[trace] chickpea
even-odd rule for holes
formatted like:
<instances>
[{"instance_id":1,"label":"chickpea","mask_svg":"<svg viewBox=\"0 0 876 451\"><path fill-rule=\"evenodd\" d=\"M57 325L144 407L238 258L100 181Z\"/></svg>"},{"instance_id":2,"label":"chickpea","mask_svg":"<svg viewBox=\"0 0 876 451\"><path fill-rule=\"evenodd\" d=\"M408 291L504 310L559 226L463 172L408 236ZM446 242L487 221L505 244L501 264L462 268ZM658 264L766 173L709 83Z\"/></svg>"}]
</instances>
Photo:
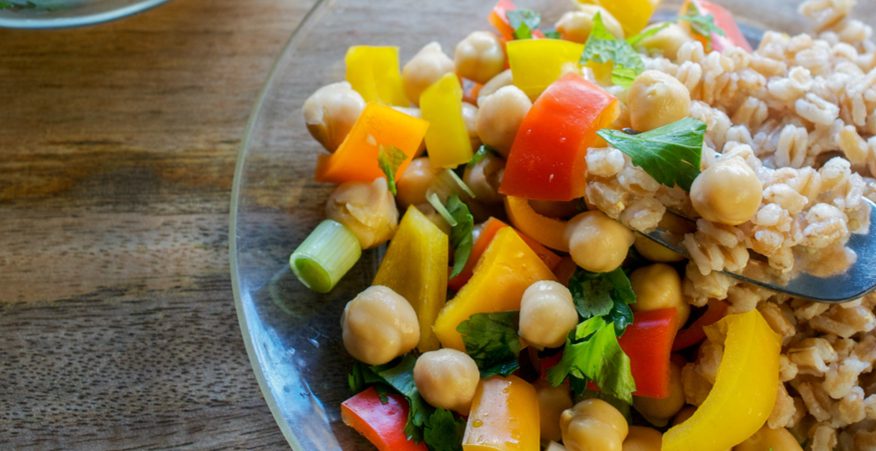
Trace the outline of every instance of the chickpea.
<instances>
[{"instance_id":1,"label":"chickpea","mask_svg":"<svg viewBox=\"0 0 876 451\"><path fill-rule=\"evenodd\" d=\"M772 429L765 424L760 430L740 444L734 447L732 451L759 451L772 449L778 451L802 451L802 448L792 434L786 428Z\"/></svg>"},{"instance_id":2,"label":"chickpea","mask_svg":"<svg viewBox=\"0 0 876 451\"><path fill-rule=\"evenodd\" d=\"M513 79L511 69L506 69L485 83L478 92L477 103L479 107L484 98L494 93L501 87L513 85Z\"/></svg>"},{"instance_id":3,"label":"chickpea","mask_svg":"<svg viewBox=\"0 0 876 451\"><path fill-rule=\"evenodd\" d=\"M404 65L401 75L404 91L408 99L415 105L419 105L420 94L429 86L446 74L454 71L454 62L443 52L440 43L432 42L423 47L414 57Z\"/></svg>"},{"instance_id":4,"label":"chickpea","mask_svg":"<svg viewBox=\"0 0 876 451\"><path fill-rule=\"evenodd\" d=\"M696 406L687 405L680 410L673 418L671 424L673 426L677 425L684 422L692 416L696 411Z\"/></svg>"},{"instance_id":5,"label":"chickpea","mask_svg":"<svg viewBox=\"0 0 876 451\"><path fill-rule=\"evenodd\" d=\"M675 60L679 49L684 44L692 39L685 29L675 23L671 23L655 34L639 42L638 46L649 51L649 53L661 55L671 60ZM664 26L665 23L656 23L644 29L644 33L657 27Z\"/></svg>"},{"instance_id":6,"label":"chickpea","mask_svg":"<svg viewBox=\"0 0 876 451\"><path fill-rule=\"evenodd\" d=\"M485 83L504 70L505 62L504 45L495 34L485 31L475 31L458 43L455 49L454 60L457 74L478 83Z\"/></svg>"},{"instance_id":7,"label":"chickpea","mask_svg":"<svg viewBox=\"0 0 876 451\"><path fill-rule=\"evenodd\" d=\"M480 377L479 370L474 360L464 352L448 348L426 352L419 356L415 364L413 372L414 380L418 390L428 404L436 407L453 410L464 416L468 414Z\"/></svg>"},{"instance_id":8,"label":"chickpea","mask_svg":"<svg viewBox=\"0 0 876 451\"><path fill-rule=\"evenodd\" d=\"M366 105L361 95L353 89L348 82L338 82L321 87L306 100L302 108L306 125L312 136L330 152L336 150L344 140Z\"/></svg>"},{"instance_id":9,"label":"chickpea","mask_svg":"<svg viewBox=\"0 0 876 451\"><path fill-rule=\"evenodd\" d=\"M669 396L663 399L640 397L634 397L634 407L640 413L651 423L657 426L661 427L667 424L669 420L681 410L685 403L685 401L681 379L681 368L673 362L670 361Z\"/></svg>"},{"instance_id":10,"label":"chickpea","mask_svg":"<svg viewBox=\"0 0 876 451\"><path fill-rule=\"evenodd\" d=\"M603 400L592 398L580 402L570 409L565 410L560 416L560 423L564 445L570 451L588 451L592 450L609 451L621 451L623 442L628 433L628 425L623 415L615 408Z\"/></svg>"},{"instance_id":11,"label":"chickpea","mask_svg":"<svg viewBox=\"0 0 876 451\"><path fill-rule=\"evenodd\" d=\"M630 88L628 106L630 110L630 121L633 128L638 131L648 131L677 121L686 117L690 114L691 99L688 89L674 77L663 72L655 70L647 70L637 77Z\"/></svg>"},{"instance_id":12,"label":"chickpea","mask_svg":"<svg viewBox=\"0 0 876 451\"><path fill-rule=\"evenodd\" d=\"M389 240L396 230L398 223L398 212L393 195L389 192L385 179L380 178L371 183L355 182L349 182L339 185L328 199L326 205L326 217L337 221L346 226L355 234L363 249L371 248Z\"/></svg>"},{"instance_id":13,"label":"chickpea","mask_svg":"<svg viewBox=\"0 0 876 451\"><path fill-rule=\"evenodd\" d=\"M428 157L414 158L405 170L397 180L397 199L402 206L416 205L425 203L427 190L430 188L441 169L432 166Z\"/></svg>"},{"instance_id":14,"label":"chickpea","mask_svg":"<svg viewBox=\"0 0 876 451\"><path fill-rule=\"evenodd\" d=\"M501 203L504 197L498 193L498 190L504 170L505 163L503 159L491 154L489 154L480 161L472 165L467 166L463 175L463 180L473 192L477 200L484 203Z\"/></svg>"},{"instance_id":15,"label":"chickpea","mask_svg":"<svg viewBox=\"0 0 876 451\"><path fill-rule=\"evenodd\" d=\"M532 106L532 102L524 92L514 85L499 88L495 93L481 99L476 122L477 133L483 143L492 147L504 156L508 155L522 121Z\"/></svg>"},{"instance_id":16,"label":"chickpea","mask_svg":"<svg viewBox=\"0 0 876 451\"><path fill-rule=\"evenodd\" d=\"M465 126L470 142L471 148L476 150L480 147L481 143L480 137L478 136L476 123L477 119L478 107L466 102L462 102L462 114Z\"/></svg>"},{"instance_id":17,"label":"chickpea","mask_svg":"<svg viewBox=\"0 0 876 451\"><path fill-rule=\"evenodd\" d=\"M418 343L420 334L417 316L414 310L405 298L386 286L376 285L367 288L346 304L341 321L344 346L351 356L367 364L376 365L384 364L413 349Z\"/></svg>"},{"instance_id":18,"label":"chickpea","mask_svg":"<svg viewBox=\"0 0 876 451\"><path fill-rule=\"evenodd\" d=\"M566 448L561 444L554 441L550 441L544 451L566 451Z\"/></svg>"},{"instance_id":19,"label":"chickpea","mask_svg":"<svg viewBox=\"0 0 876 451\"><path fill-rule=\"evenodd\" d=\"M540 427L541 440L561 441L562 437L562 433L560 427L560 417L563 411L572 407L572 402L569 389L566 385L554 387L546 383L537 383L535 387L539 405Z\"/></svg>"},{"instance_id":20,"label":"chickpea","mask_svg":"<svg viewBox=\"0 0 876 451\"><path fill-rule=\"evenodd\" d=\"M632 287L636 295L636 301L631 308L636 311L643 311L670 308L676 309L676 329L680 329L688 319L690 312L690 306L682 294L682 281L676 270L670 266L662 263L658 263L636 269L630 276Z\"/></svg>"},{"instance_id":21,"label":"chickpea","mask_svg":"<svg viewBox=\"0 0 876 451\"><path fill-rule=\"evenodd\" d=\"M619 222L610 218L597 209L581 213L570 220L566 228L566 235L569 243L570 255L577 265L586 270L593 272L609 272L620 266L626 257L629 247L633 244L635 237L633 233Z\"/></svg>"},{"instance_id":22,"label":"chickpea","mask_svg":"<svg viewBox=\"0 0 876 451\"><path fill-rule=\"evenodd\" d=\"M728 159L719 160L698 175L692 184L690 194L692 205L698 214L709 221L731 225L737 225L747 222L756 214L760 206L763 194L762 185L753 169L740 157L733 157Z\"/></svg>"},{"instance_id":23,"label":"chickpea","mask_svg":"<svg viewBox=\"0 0 876 451\"><path fill-rule=\"evenodd\" d=\"M520 306L519 335L530 344L538 348L555 348L563 345L568 334L576 325L578 321L577 312L569 289L556 281L544 280L531 284L523 293Z\"/></svg>"},{"instance_id":24,"label":"chickpea","mask_svg":"<svg viewBox=\"0 0 876 451\"><path fill-rule=\"evenodd\" d=\"M637 426L630 426L628 434L623 444L623 451L660 451L662 446L662 434L658 431L652 428Z\"/></svg>"},{"instance_id":25,"label":"chickpea","mask_svg":"<svg viewBox=\"0 0 876 451\"><path fill-rule=\"evenodd\" d=\"M560 33L561 38L567 40L579 43L585 43L590 35L593 25L594 17L599 13L605 27L611 34L620 39L624 39L624 33L620 24L612 14L600 6L585 4L578 4L578 10L565 13L558 21L555 25L556 30Z\"/></svg>"}]
</instances>

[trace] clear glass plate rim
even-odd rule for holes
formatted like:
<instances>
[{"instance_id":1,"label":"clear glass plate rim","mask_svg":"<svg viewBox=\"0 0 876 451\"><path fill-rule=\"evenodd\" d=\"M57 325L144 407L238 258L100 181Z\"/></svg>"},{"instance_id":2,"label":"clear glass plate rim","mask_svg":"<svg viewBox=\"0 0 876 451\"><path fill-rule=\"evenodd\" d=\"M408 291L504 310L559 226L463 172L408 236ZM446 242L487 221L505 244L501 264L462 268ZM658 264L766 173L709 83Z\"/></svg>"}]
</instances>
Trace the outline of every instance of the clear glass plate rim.
<instances>
[{"instance_id":1,"label":"clear glass plate rim","mask_svg":"<svg viewBox=\"0 0 876 451\"><path fill-rule=\"evenodd\" d=\"M0 28L23 29L52 29L67 28L94 25L111 21L124 17L140 13L167 2L169 0L143 0L143 1L117 9L98 13L72 17L40 18L15 19L7 17L0 17Z\"/></svg>"}]
</instances>

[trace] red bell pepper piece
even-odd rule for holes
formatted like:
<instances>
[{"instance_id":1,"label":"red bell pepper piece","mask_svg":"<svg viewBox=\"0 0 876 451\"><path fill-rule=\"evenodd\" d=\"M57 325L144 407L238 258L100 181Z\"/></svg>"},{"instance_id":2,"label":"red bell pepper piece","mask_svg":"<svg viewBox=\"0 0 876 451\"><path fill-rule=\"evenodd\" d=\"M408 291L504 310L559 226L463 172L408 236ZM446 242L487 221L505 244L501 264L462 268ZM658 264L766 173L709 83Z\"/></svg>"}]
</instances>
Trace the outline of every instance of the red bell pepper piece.
<instances>
[{"instance_id":1,"label":"red bell pepper piece","mask_svg":"<svg viewBox=\"0 0 876 451\"><path fill-rule=\"evenodd\" d=\"M633 322L619 339L620 348L630 357L631 370L637 389L634 395L643 397L662 398L669 396L670 360L671 349L676 330L675 324L677 312L674 308L640 311L635 313Z\"/></svg>"},{"instance_id":2,"label":"red bell pepper piece","mask_svg":"<svg viewBox=\"0 0 876 451\"><path fill-rule=\"evenodd\" d=\"M696 6L700 14L705 15L712 16L716 26L723 30L725 34L724 36L714 33L711 35L711 47L716 51L721 51L732 46L738 46L751 53L752 49L749 43L742 33L732 14L728 10L721 6L706 0L686 0L682 7L680 15L684 16L692 3ZM705 48L708 42L707 38L698 35L692 31L693 37L703 43ZM689 27L689 24L683 21L682 25Z\"/></svg>"},{"instance_id":3,"label":"red bell pepper piece","mask_svg":"<svg viewBox=\"0 0 876 451\"><path fill-rule=\"evenodd\" d=\"M382 402L379 395L373 386L365 390L344 401L341 405L341 415L343 422L361 434L370 442L381 451L397 450L404 451L427 451L425 443L416 443L407 439L404 431L409 409L407 402L400 394L386 393L386 403Z\"/></svg>"},{"instance_id":4,"label":"red bell pepper piece","mask_svg":"<svg viewBox=\"0 0 876 451\"><path fill-rule=\"evenodd\" d=\"M507 161L500 192L506 195L539 200L567 201L584 196L586 182L586 170L585 155L588 148L594 145L597 139L596 132L614 122L619 113L618 101L614 96L575 73L568 73L552 84L540 95L524 118L513 143Z\"/></svg>"},{"instance_id":5,"label":"red bell pepper piece","mask_svg":"<svg viewBox=\"0 0 876 451\"><path fill-rule=\"evenodd\" d=\"M728 308L727 304L721 301L712 300L709 304L705 312L699 317L688 327L678 332L672 347L673 352L696 345L705 339L704 327L708 326L716 322L725 316Z\"/></svg>"}]
</instances>

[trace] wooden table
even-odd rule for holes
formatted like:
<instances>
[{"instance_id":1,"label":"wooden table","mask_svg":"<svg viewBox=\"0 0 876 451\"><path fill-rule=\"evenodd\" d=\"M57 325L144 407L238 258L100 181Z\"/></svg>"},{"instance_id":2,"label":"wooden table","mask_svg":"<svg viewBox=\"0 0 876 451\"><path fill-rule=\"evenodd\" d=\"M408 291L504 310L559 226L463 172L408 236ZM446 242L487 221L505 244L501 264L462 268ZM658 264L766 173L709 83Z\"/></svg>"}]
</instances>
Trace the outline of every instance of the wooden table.
<instances>
[{"instance_id":1,"label":"wooden table","mask_svg":"<svg viewBox=\"0 0 876 451\"><path fill-rule=\"evenodd\" d=\"M247 118L276 55L314 0L178 0L132 18L90 28L41 32L0 30L0 448L245 448L287 446L256 385L243 345L232 300L227 253L229 200L234 164Z\"/></svg>"}]
</instances>

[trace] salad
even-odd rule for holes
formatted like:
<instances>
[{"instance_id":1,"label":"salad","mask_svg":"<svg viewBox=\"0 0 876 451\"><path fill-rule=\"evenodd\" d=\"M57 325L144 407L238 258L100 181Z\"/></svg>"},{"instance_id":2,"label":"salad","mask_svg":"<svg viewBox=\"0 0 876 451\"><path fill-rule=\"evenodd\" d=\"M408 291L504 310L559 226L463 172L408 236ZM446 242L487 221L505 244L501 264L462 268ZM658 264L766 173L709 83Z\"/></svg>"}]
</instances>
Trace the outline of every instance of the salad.
<instances>
[{"instance_id":1,"label":"salad","mask_svg":"<svg viewBox=\"0 0 876 451\"><path fill-rule=\"evenodd\" d=\"M793 298L728 277L758 259L774 277L843 272L857 257L846 245L851 235L869 230L869 199L876 199L876 56L871 27L853 18L854 0L806 0L798 10L813 26L812 34L790 35L768 31L753 49L727 9L706 0L686 0L674 21L651 23L658 0L578 0L553 24L507 0L498 0L481 30L472 32L448 55L436 41L425 46L401 66L398 47L359 45L346 51L346 80L320 87L302 106L307 129L326 151L317 156L316 181L338 185L326 201L325 218L290 255L290 269L310 290L329 293L365 252L385 251L373 283L346 304L341 320L344 348L354 360L348 377L350 397L340 405L342 420L381 450L876 450L876 295L834 305ZM659 228L674 236L687 253L682 256L651 241L645 234Z\"/></svg>"}]
</instances>

